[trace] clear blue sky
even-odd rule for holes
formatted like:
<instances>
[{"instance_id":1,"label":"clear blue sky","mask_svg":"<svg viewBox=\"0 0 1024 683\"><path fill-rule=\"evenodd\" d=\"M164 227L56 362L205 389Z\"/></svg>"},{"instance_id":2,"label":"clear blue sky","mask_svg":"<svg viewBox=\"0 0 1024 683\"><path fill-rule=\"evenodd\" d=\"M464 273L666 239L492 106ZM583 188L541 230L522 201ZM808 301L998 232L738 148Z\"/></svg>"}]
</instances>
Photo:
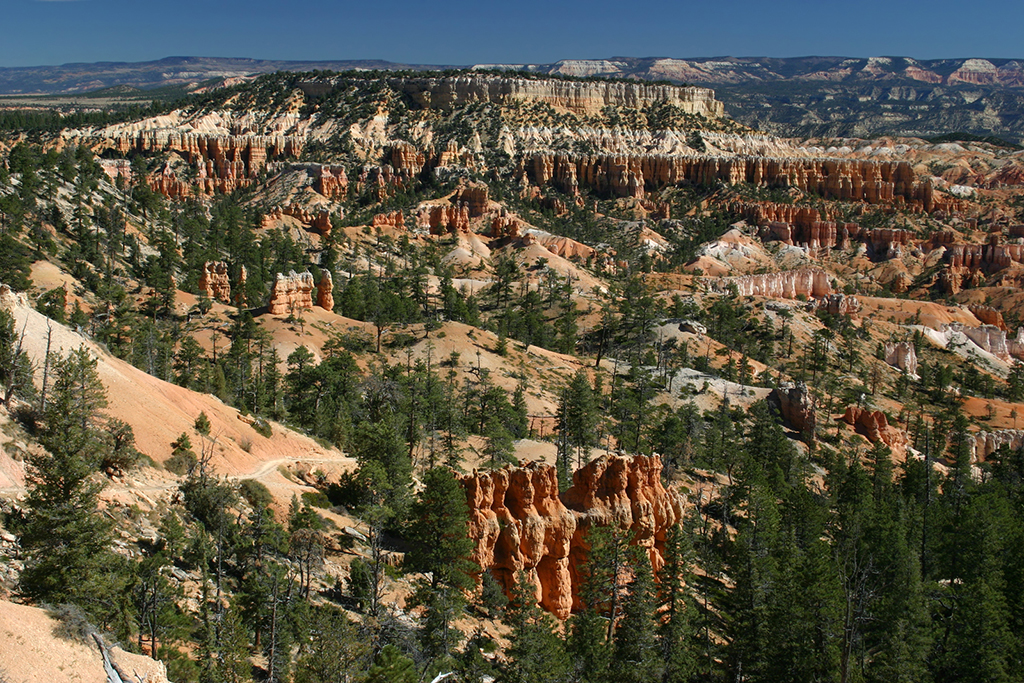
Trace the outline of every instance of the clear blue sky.
<instances>
[{"instance_id":1,"label":"clear blue sky","mask_svg":"<svg viewBox=\"0 0 1024 683\"><path fill-rule=\"evenodd\" d=\"M512 2L453 0L312 0L290 3L267 0L0 0L0 66L28 66L101 61L145 61L168 56L247 57L265 59L380 59L406 63L445 64L548 62L566 58L596 58L620 55L686 57L709 56L901 55L925 59L948 57L1024 57L1024 3L1019 0L911 0L863 0L839 3L829 0L707 0L703 1L629 0L519 0Z\"/></svg>"}]
</instances>

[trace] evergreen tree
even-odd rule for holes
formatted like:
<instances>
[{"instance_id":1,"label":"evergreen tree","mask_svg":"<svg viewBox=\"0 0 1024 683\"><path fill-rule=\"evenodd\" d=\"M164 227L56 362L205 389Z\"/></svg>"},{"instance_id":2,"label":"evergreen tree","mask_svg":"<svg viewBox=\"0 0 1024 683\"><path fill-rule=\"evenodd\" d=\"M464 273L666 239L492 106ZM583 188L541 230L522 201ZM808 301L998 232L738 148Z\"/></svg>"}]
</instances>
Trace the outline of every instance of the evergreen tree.
<instances>
[{"instance_id":1,"label":"evergreen tree","mask_svg":"<svg viewBox=\"0 0 1024 683\"><path fill-rule=\"evenodd\" d=\"M633 578L630 583L623 607L623 616L615 632L612 672L615 680L630 683L643 683L661 680L664 665L659 647L655 617L655 584L650 562L645 549L635 546L629 550L632 557Z\"/></svg>"},{"instance_id":2,"label":"evergreen tree","mask_svg":"<svg viewBox=\"0 0 1024 683\"><path fill-rule=\"evenodd\" d=\"M465 601L462 592L473 585L472 573L475 567L468 559L474 543L467 536L468 510L465 493L450 470L438 467L427 471L423 476L423 490L410 512L409 538L413 545L407 555L407 561L412 569L428 574L430 578L419 581L416 591L415 600L426 607L424 638L425 651L433 658L448 657L457 641L457 634L452 623L462 611Z\"/></svg>"},{"instance_id":3,"label":"evergreen tree","mask_svg":"<svg viewBox=\"0 0 1024 683\"><path fill-rule=\"evenodd\" d=\"M329 605L313 607L310 616L309 639L302 645L295 669L294 683L333 683L361 678L361 674L367 669L368 648L360 638L355 627L341 610Z\"/></svg>"},{"instance_id":4,"label":"evergreen tree","mask_svg":"<svg viewBox=\"0 0 1024 683\"><path fill-rule=\"evenodd\" d=\"M557 683L564 680L568 669L568 660L562 641L555 632L555 625L552 617L536 604L536 588L529 583L524 574L520 572L503 620L511 629L505 667L500 680L506 683Z\"/></svg>"},{"instance_id":5,"label":"evergreen tree","mask_svg":"<svg viewBox=\"0 0 1024 683\"><path fill-rule=\"evenodd\" d=\"M123 562L111 549L113 523L97 511L97 497L103 486L95 476L102 447L102 435L98 426L99 412L106 404L106 394L96 372L97 363L83 346L54 361L52 372L55 379L44 416L45 426L40 441L48 452L29 456L29 489L26 505L30 513L20 542L26 555L26 566L20 578L21 591L34 599L55 604L73 603L105 622L112 618L123 597Z\"/></svg>"},{"instance_id":6,"label":"evergreen tree","mask_svg":"<svg viewBox=\"0 0 1024 683\"><path fill-rule=\"evenodd\" d=\"M0 401L5 407L10 408L12 399L17 397L30 402L35 398L35 389L32 379L32 364L23 348L23 335L16 332L13 315L5 309L0 309Z\"/></svg>"},{"instance_id":7,"label":"evergreen tree","mask_svg":"<svg viewBox=\"0 0 1024 683\"><path fill-rule=\"evenodd\" d=\"M664 683L687 683L696 673L696 655L692 630L692 608L690 596L686 594L685 586L691 584L694 578L689 566L693 559L693 550L689 532L684 530L681 524L677 523L669 530L665 545L665 563L659 573L659 586L663 603L666 607L663 621L658 634L664 670Z\"/></svg>"}]
</instances>

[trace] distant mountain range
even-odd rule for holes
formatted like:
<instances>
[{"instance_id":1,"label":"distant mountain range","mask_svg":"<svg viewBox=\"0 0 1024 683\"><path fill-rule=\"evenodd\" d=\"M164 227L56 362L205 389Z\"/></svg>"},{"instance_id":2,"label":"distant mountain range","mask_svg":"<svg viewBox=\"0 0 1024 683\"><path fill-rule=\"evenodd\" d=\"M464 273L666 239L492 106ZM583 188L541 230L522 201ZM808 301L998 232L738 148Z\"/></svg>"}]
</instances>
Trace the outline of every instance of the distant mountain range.
<instances>
[{"instance_id":1,"label":"distant mountain range","mask_svg":"<svg viewBox=\"0 0 1024 683\"><path fill-rule=\"evenodd\" d=\"M596 60L563 60L549 64L478 64L473 67L584 77L618 77L713 86L732 117L748 125L776 134L810 136L873 136L885 134L927 136L959 131L1002 136L1020 143L1024 137L1024 60L971 58L965 59L917 60L905 57L696 58L690 59L616 57ZM322 61L286 61L193 57L172 57L151 62L75 64L44 67L0 68L0 94L77 94L104 89L192 89L209 80L225 80L274 71L348 70L352 69L415 70L465 68L457 65L402 64L376 60Z\"/></svg>"}]
</instances>

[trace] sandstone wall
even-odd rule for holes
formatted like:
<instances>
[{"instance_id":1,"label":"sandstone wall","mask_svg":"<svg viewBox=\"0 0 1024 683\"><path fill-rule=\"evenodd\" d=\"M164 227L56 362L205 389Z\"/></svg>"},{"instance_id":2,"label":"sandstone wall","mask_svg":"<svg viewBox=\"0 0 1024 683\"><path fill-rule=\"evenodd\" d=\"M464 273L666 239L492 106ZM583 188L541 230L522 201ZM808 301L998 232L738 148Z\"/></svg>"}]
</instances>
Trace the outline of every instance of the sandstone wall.
<instances>
[{"instance_id":1,"label":"sandstone wall","mask_svg":"<svg viewBox=\"0 0 1024 683\"><path fill-rule=\"evenodd\" d=\"M462 478L470 510L469 534L476 544L471 559L483 568L491 570L507 591L511 590L518 572L523 571L538 589L539 603L562 620L568 617L574 605L578 606L579 568L585 563L587 551L586 531L593 526L612 526L629 532L633 543L646 549L655 568L662 566L665 537L668 531L682 516L682 500L676 493L666 490L660 482L661 462L659 457L638 457L604 456L593 461L575 473L573 486L559 497L555 467L533 462L523 467L473 473Z\"/></svg>"},{"instance_id":2,"label":"sandstone wall","mask_svg":"<svg viewBox=\"0 0 1024 683\"><path fill-rule=\"evenodd\" d=\"M972 451L972 459L976 462L985 460L1001 447L1005 446L1013 450L1024 448L1024 430L1016 430L1011 429L992 432L982 432L971 436L970 444Z\"/></svg>"},{"instance_id":3,"label":"sandstone wall","mask_svg":"<svg viewBox=\"0 0 1024 683\"><path fill-rule=\"evenodd\" d=\"M985 325L991 325L1005 331L1008 329L1003 318L1002 313L998 310L988 306L972 305L968 307L971 313L976 317Z\"/></svg>"},{"instance_id":4,"label":"sandstone wall","mask_svg":"<svg viewBox=\"0 0 1024 683\"><path fill-rule=\"evenodd\" d=\"M318 193L328 198L344 201L347 198L349 182L344 167L336 166L321 166L319 170L316 174L315 189Z\"/></svg>"},{"instance_id":5,"label":"sandstone wall","mask_svg":"<svg viewBox=\"0 0 1024 683\"><path fill-rule=\"evenodd\" d=\"M296 311L312 309L313 305L313 292L315 288L312 274L308 272L298 273L292 271L287 275L278 273L271 290L270 299L268 303L268 312L273 315L289 315Z\"/></svg>"},{"instance_id":6,"label":"sandstone wall","mask_svg":"<svg viewBox=\"0 0 1024 683\"><path fill-rule=\"evenodd\" d=\"M376 228L381 227L388 227L401 230L405 230L405 219L402 210L387 213L374 215L372 222L372 227Z\"/></svg>"},{"instance_id":7,"label":"sandstone wall","mask_svg":"<svg viewBox=\"0 0 1024 683\"><path fill-rule=\"evenodd\" d=\"M314 230L323 235L329 234L332 228L330 212L325 209L307 209L297 205L286 204L272 209L262 217L262 227L266 229L272 227L275 222L286 216L294 218L304 226Z\"/></svg>"},{"instance_id":8,"label":"sandstone wall","mask_svg":"<svg viewBox=\"0 0 1024 683\"><path fill-rule=\"evenodd\" d=\"M991 243L986 245L978 244L952 244L946 247L945 259L951 268L965 268L971 271L991 272L1007 268L1014 264L1024 263L1024 245Z\"/></svg>"},{"instance_id":9,"label":"sandstone wall","mask_svg":"<svg viewBox=\"0 0 1024 683\"><path fill-rule=\"evenodd\" d=\"M909 443L909 437L904 431L889 425L885 414L880 411L871 411L855 406L849 406L846 410L842 419L848 424L854 427L856 431L864 436L872 443L884 443L891 451L894 456L898 458L904 457Z\"/></svg>"},{"instance_id":10,"label":"sandstone wall","mask_svg":"<svg viewBox=\"0 0 1024 683\"><path fill-rule=\"evenodd\" d=\"M213 301L218 301L225 304L232 304L230 283L227 264L223 262L205 262L198 284L200 295L208 298Z\"/></svg>"},{"instance_id":11,"label":"sandstone wall","mask_svg":"<svg viewBox=\"0 0 1024 683\"><path fill-rule=\"evenodd\" d=\"M226 193L248 185L265 169L269 158L293 158L301 155L304 139L296 136L216 135L167 130L148 130L135 133L117 135L111 142L118 152L127 155L138 153L149 154L176 153L197 169L197 177L191 182L175 177L168 167L148 179L154 190L171 197L178 197L199 194Z\"/></svg>"},{"instance_id":12,"label":"sandstone wall","mask_svg":"<svg viewBox=\"0 0 1024 683\"><path fill-rule=\"evenodd\" d=\"M792 187L827 198L876 204L894 203L929 212L954 208L949 200L935 195L930 182L918 182L910 163L902 161L880 161L816 158L780 158L737 156L619 154L589 155L537 153L520 159L520 169L540 187L550 183L573 195L582 185L597 192L617 196L642 196L642 192L685 183L703 185L751 183L758 186L782 188Z\"/></svg>"},{"instance_id":13,"label":"sandstone wall","mask_svg":"<svg viewBox=\"0 0 1024 683\"><path fill-rule=\"evenodd\" d=\"M470 213L468 203L455 204L424 205L418 208L417 219L417 226L435 235L449 233L470 232Z\"/></svg>"}]
</instances>

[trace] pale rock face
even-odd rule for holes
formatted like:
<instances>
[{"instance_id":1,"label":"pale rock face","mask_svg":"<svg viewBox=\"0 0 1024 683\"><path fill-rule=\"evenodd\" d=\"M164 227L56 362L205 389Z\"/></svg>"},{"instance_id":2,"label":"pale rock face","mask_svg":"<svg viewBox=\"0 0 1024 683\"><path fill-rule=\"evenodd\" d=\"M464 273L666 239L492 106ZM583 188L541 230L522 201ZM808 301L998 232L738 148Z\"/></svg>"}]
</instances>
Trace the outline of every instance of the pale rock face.
<instances>
[{"instance_id":1,"label":"pale rock face","mask_svg":"<svg viewBox=\"0 0 1024 683\"><path fill-rule=\"evenodd\" d=\"M604 456L593 461L575 473L573 486L559 497L556 468L538 463L488 472L475 472L462 478L470 510L469 534L476 544L471 559L483 569L489 569L509 592L521 570L538 587L538 602L560 619L566 619L578 603L579 569L585 561L587 550L586 531L593 526L612 526L629 532L632 542L646 549L655 568L663 566L664 542L669 529L682 518L682 500L676 493L666 490L660 482L661 462L659 457L638 457Z\"/></svg>"},{"instance_id":2,"label":"pale rock face","mask_svg":"<svg viewBox=\"0 0 1024 683\"><path fill-rule=\"evenodd\" d=\"M8 310L18 306L25 306L29 303L26 294L14 292L9 285L4 284L0 284L0 308Z\"/></svg>"},{"instance_id":3,"label":"pale rock face","mask_svg":"<svg viewBox=\"0 0 1024 683\"><path fill-rule=\"evenodd\" d=\"M944 333L955 332L960 332L982 350L1004 361L1009 361L1011 357L1006 331L992 325L983 325L979 327L969 327L959 323L949 323L942 326L940 332Z\"/></svg>"},{"instance_id":4,"label":"pale rock face","mask_svg":"<svg viewBox=\"0 0 1024 683\"><path fill-rule=\"evenodd\" d=\"M724 115L724 104L715 100L713 91L705 88L637 83L530 80L511 77L474 75L436 78L416 78L390 79L391 86L406 93L421 107L433 109L446 109L475 102L502 103L516 101L544 102L555 108L582 115L595 115L608 106L620 106L640 109L656 102L667 102L687 113L718 117Z\"/></svg>"},{"instance_id":5,"label":"pale rock face","mask_svg":"<svg viewBox=\"0 0 1024 683\"><path fill-rule=\"evenodd\" d=\"M287 315L300 310L310 310L313 306L313 292L315 288L312 273L304 272L300 274L291 271L288 276L278 273L272 288L268 308L268 312L273 315Z\"/></svg>"},{"instance_id":6,"label":"pale rock face","mask_svg":"<svg viewBox=\"0 0 1024 683\"><path fill-rule=\"evenodd\" d=\"M827 272L817 269L804 269L794 271L719 278L709 283L715 291L727 292L733 284L741 296L759 296L776 299L794 299L802 295L808 298L817 298L829 296L832 292L830 280Z\"/></svg>"},{"instance_id":7,"label":"pale rock face","mask_svg":"<svg viewBox=\"0 0 1024 683\"><path fill-rule=\"evenodd\" d=\"M911 342L901 342L897 343L886 343L884 350L886 363L893 367L897 368L904 371L909 375L916 376L918 363L914 346Z\"/></svg>"},{"instance_id":8,"label":"pale rock face","mask_svg":"<svg viewBox=\"0 0 1024 683\"><path fill-rule=\"evenodd\" d=\"M994 64L984 59L967 59L961 66L948 77L947 82L951 84L956 82L960 82L974 84L989 84L997 82L998 78L998 71Z\"/></svg>"},{"instance_id":9,"label":"pale rock face","mask_svg":"<svg viewBox=\"0 0 1024 683\"><path fill-rule=\"evenodd\" d=\"M847 296L841 293L834 293L823 297L818 303L818 307L823 309L833 315L854 316L861 310L861 302L855 296Z\"/></svg>"},{"instance_id":10,"label":"pale rock face","mask_svg":"<svg viewBox=\"0 0 1024 683\"><path fill-rule=\"evenodd\" d=\"M982 432L971 436L972 460L976 462L984 461L1001 447L1005 446L1012 450L1024 449L1024 430L1017 430L1010 429L991 432Z\"/></svg>"},{"instance_id":11,"label":"pale rock face","mask_svg":"<svg viewBox=\"0 0 1024 683\"><path fill-rule=\"evenodd\" d=\"M1010 355L1017 359L1024 360L1024 327L1018 329L1016 337L1011 339L1008 339L1007 344Z\"/></svg>"},{"instance_id":12,"label":"pale rock face","mask_svg":"<svg viewBox=\"0 0 1024 683\"><path fill-rule=\"evenodd\" d=\"M772 390L769 400L777 406L784 422L794 430L813 435L816 425L816 402L805 384L800 382L795 384L791 383L784 383Z\"/></svg>"}]
</instances>

